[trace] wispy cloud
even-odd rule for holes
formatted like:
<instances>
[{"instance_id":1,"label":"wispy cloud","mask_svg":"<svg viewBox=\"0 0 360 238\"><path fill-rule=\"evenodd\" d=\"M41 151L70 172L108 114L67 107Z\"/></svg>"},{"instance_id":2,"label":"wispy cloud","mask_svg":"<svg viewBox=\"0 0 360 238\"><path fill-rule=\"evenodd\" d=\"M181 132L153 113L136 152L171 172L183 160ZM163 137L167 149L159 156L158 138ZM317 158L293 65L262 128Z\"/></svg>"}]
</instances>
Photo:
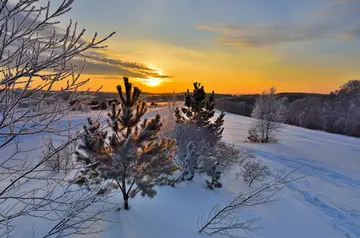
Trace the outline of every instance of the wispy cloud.
<instances>
[{"instance_id":1,"label":"wispy cloud","mask_svg":"<svg viewBox=\"0 0 360 238\"><path fill-rule=\"evenodd\" d=\"M118 59L112 58L105 53L107 51L98 52L100 51L91 51L83 56L88 59L86 67L85 72L89 74L99 74L103 75L105 74L112 75L116 75L121 74L126 76L146 79L149 78L153 78L168 79L172 77L162 73L157 70L143 64L142 63L125 61Z\"/></svg>"},{"instance_id":2,"label":"wispy cloud","mask_svg":"<svg viewBox=\"0 0 360 238\"><path fill-rule=\"evenodd\" d=\"M199 25L195 28L202 30L212 31L220 34L220 38L216 42L223 45L246 47L267 47L274 46L286 43L309 41L324 38L334 37L339 33L337 29L335 29L330 26L299 26L295 27L291 26L274 26L260 25L238 26L216 25Z\"/></svg>"},{"instance_id":3,"label":"wispy cloud","mask_svg":"<svg viewBox=\"0 0 360 238\"><path fill-rule=\"evenodd\" d=\"M358 23L360 19L359 10L360 12L360 0L326 0L309 6L308 3L299 4L299 10L289 10L289 14L294 14L289 17L288 13L284 13L284 20L278 22L277 20L264 22L263 20L237 24L235 23L228 24L224 23L195 25L196 29L218 33L217 43L221 45L225 45L243 48L249 47L254 48L278 46L283 44L313 41L325 39L345 40L352 38L359 37L359 30Z\"/></svg>"},{"instance_id":4,"label":"wispy cloud","mask_svg":"<svg viewBox=\"0 0 360 238\"><path fill-rule=\"evenodd\" d=\"M328 4L329 3L332 4L345 3L360 2L360 0L329 0Z\"/></svg>"}]
</instances>

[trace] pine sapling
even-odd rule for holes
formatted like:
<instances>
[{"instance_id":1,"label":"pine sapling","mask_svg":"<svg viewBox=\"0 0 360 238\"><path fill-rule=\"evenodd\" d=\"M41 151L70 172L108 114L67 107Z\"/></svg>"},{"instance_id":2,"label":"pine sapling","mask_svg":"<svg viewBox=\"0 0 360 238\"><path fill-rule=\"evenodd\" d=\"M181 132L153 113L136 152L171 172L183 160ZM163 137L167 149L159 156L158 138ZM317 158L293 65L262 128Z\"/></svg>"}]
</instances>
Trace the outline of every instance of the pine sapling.
<instances>
[{"instance_id":1,"label":"pine sapling","mask_svg":"<svg viewBox=\"0 0 360 238\"><path fill-rule=\"evenodd\" d=\"M149 120L145 119L141 121L142 116L146 113L146 104L140 100L141 91L138 87L133 87L128 78L124 77L124 87L118 86L117 88L120 100L118 104L112 103L108 121L110 129L110 136L107 136L108 132L101 130L99 122L94 122L89 119L89 124L85 129L86 133L83 144L77 154L78 160L85 164L86 168L78 178L77 183L90 185L104 179L114 181L122 194L124 203L124 208L128 210L129 206L128 199L134 197L139 193L143 196L154 197L156 194L155 186L160 185L165 185L167 181L167 177L177 170L177 166L173 162L172 158L176 149L176 140L164 138L159 139L157 135L162 125L160 116L158 115Z\"/></svg>"},{"instance_id":2,"label":"pine sapling","mask_svg":"<svg viewBox=\"0 0 360 238\"><path fill-rule=\"evenodd\" d=\"M210 95L206 95L204 87L199 83L196 82L192 85L194 86L193 93L190 93L188 89L185 98L184 107L180 109L176 108L175 111L176 122L180 124L192 124L198 127L204 127L208 129L212 134L212 138L209 138L209 142L215 142L221 139L222 134L224 129L223 127L224 119L225 114L222 112L215 121L211 121L215 115L215 101L214 90Z\"/></svg>"}]
</instances>

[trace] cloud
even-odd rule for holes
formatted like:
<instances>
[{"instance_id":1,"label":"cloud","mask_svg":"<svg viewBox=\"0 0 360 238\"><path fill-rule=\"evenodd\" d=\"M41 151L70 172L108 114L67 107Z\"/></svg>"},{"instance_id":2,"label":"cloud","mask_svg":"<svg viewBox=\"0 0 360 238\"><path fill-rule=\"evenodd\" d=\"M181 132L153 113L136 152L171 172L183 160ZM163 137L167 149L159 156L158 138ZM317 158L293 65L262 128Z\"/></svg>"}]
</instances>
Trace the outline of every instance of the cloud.
<instances>
[{"instance_id":1,"label":"cloud","mask_svg":"<svg viewBox=\"0 0 360 238\"><path fill-rule=\"evenodd\" d=\"M334 4L343 3L347 3L360 2L360 0L331 0L327 3Z\"/></svg>"},{"instance_id":2,"label":"cloud","mask_svg":"<svg viewBox=\"0 0 360 238\"><path fill-rule=\"evenodd\" d=\"M77 65L82 65L84 62L83 58L85 58L86 62L83 73L85 74L100 75L108 75L111 77L118 75L144 79L151 78L166 79L170 79L171 76L163 74L159 71L138 62L130 62L120 59L113 59L109 53L113 53L107 49L89 49L78 57L73 58L67 63ZM62 27L58 24L43 24L37 33L44 39L52 36L56 32L57 37L60 38L64 37L66 30ZM9 29L11 29L11 24L17 24L24 22L27 24L32 24L36 25L41 23L41 17L32 14L28 15L24 12L19 12L16 17L14 22L12 21L9 22L10 26ZM84 37L78 39L78 44L87 44L91 43L91 39L89 40ZM48 57L52 49L51 49L39 56L39 60L46 60ZM15 51L18 47L17 42L14 42L8 49ZM11 10L19 3L11 2L6 5ZM62 54L62 47L57 47L54 52L58 54ZM71 33L74 28L74 24L73 22Z\"/></svg>"},{"instance_id":3,"label":"cloud","mask_svg":"<svg viewBox=\"0 0 360 238\"><path fill-rule=\"evenodd\" d=\"M275 11L268 14L280 14L274 18L273 22L270 18L266 23L263 20L246 23L230 23L195 25L196 29L217 33L218 37L216 42L221 45L233 46L239 48L250 48L271 47L284 44L314 41L325 39L332 40L342 40L359 37L359 30L358 23L360 20L360 0L324 0L317 2L303 1L298 8L289 8L289 12L285 13ZM344 3L342 4L326 4L328 3ZM279 18L281 21L275 20Z\"/></svg>"},{"instance_id":4,"label":"cloud","mask_svg":"<svg viewBox=\"0 0 360 238\"><path fill-rule=\"evenodd\" d=\"M209 31L217 33L220 37L216 41L218 44L243 48L256 48L277 46L282 44L312 41L323 39L341 39L343 40L358 37L360 37L360 28L354 24L351 23L347 24L340 21L334 22L333 20L321 19L317 21L315 20L310 24L304 22L291 24L285 25L287 24L250 24L242 26L232 26L224 24L206 25L198 25L194 27L200 30Z\"/></svg>"},{"instance_id":5,"label":"cloud","mask_svg":"<svg viewBox=\"0 0 360 238\"><path fill-rule=\"evenodd\" d=\"M329 26L299 26L295 27L291 26L272 26L260 25L238 26L237 27L224 25L216 25L212 26L208 25L200 25L195 27L198 29L216 32L222 36L216 42L222 45L238 46L255 48L264 47L269 47L287 43L309 41L318 39L331 37L337 34L337 30Z\"/></svg>"},{"instance_id":6,"label":"cloud","mask_svg":"<svg viewBox=\"0 0 360 238\"><path fill-rule=\"evenodd\" d=\"M124 61L120 59L111 58L104 53L107 51L98 52L100 51L90 51L83 55L85 58L89 59L86 64L85 73L90 74L98 74L102 75L106 74L111 75L119 75L119 74L130 77L142 78L145 79L149 78L170 79L171 76L163 74L160 72L145 65L141 63Z\"/></svg>"},{"instance_id":7,"label":"cloud","mask_svg":"<svg viewBox=\"0 0 360 238\"><path fill-rule=\"evenodd\" d=\"M92 60L95 61L105 63L103 64L115 65L135 70L143 70L151 72L154 72L155 70L148 67L143 64L140 63L123 61L119 59L116 59L108 58L104 52L95 51L91 51L84 54L83 55L84 57Z\"/></svg>"}]
</instances>

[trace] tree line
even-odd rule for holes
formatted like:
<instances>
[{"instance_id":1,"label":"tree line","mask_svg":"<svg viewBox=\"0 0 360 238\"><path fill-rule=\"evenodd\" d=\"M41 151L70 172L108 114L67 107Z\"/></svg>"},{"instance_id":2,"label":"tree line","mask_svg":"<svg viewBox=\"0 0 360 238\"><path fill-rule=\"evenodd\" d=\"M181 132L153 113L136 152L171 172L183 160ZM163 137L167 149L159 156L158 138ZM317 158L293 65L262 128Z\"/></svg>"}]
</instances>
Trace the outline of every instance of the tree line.
<instances>
[{"instance_id":1,"label":"tree line","mask_svg":"<svg viewBox=\"0 0 360 238\"><path fill-rule=\"evenodd\" d=\"M286 93L280 93L276 95L280 98L287 98L284 102L286 109L283 122L288 124L315 130L321 130L333 133L342 134L350 136L360 137L360 80L350 80L333 92L326 94ZM238 97L226 98L219 100L216 105L217 109L245 116L251 116L257 99L260 95L244 95Z\"/></svg>"},{"instance_id":2,"label":"tree line","mask_svg":"<svg viewBox=\"0 0 360 238\"><path fill-rule=\"evenodd\" d=\"M360 137L360 80L351 80L344 84L337 90L327 95L314 97L307 97L294 101L288 108L287 118L285 122L289 124L311 129L322 130L329 132L353 136Z\"/></svg>"}]
</instances>

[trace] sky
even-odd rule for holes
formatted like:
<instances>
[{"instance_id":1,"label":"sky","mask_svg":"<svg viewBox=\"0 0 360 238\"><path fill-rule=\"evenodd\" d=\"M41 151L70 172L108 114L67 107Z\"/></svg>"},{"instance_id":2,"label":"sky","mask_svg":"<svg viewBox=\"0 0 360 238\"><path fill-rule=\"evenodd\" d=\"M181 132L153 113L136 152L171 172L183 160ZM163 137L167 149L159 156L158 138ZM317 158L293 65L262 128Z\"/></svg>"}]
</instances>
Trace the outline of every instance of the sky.
<instances>
[{"instance_id":1,"label":"sky","mask_svg":"<svg viewBox=\"0 0 360 238\"><path fill-rule=\"evenodd\" d=\"M90 77L92 89L103 85L102 91L115 91L123 76L127 76L145 92L180 92L192 87L192 82L201 82L207 91L214 90L219 93L230 93L235 94L258 93L272 86L276 87L278 92L310 92L327 93L336 89L348 80L359 78L360 70L360 0L138 0L134 1L122 0L75 0L71 11L59 19L64 27L71 19L77 22L80 27L86 29L87 38L97 31L100 36L104 36L116 30L116 34L107 42L108 49L91 52L83 77ZM51 0L52 4L57 4L60 0Z\"/></svg>"}]
</instances>

